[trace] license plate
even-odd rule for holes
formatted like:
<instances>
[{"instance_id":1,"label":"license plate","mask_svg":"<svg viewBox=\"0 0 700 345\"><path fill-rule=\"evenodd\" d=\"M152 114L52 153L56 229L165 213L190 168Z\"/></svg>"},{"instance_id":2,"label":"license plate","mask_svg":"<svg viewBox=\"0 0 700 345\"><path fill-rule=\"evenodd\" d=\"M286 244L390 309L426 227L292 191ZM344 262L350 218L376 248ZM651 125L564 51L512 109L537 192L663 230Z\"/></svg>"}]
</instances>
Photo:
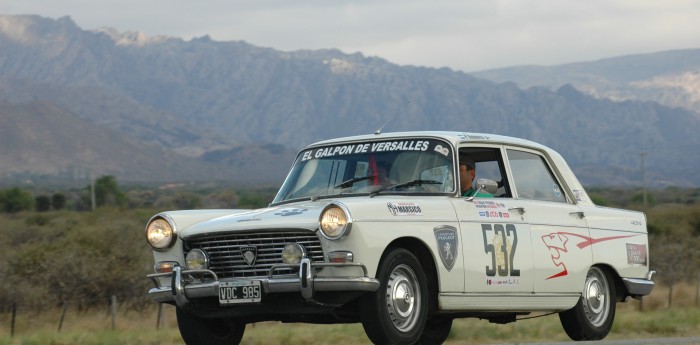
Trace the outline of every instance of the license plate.
<instances>
[{"instance_id":1,"label":"license plate","mask_svg":"<svg viewBox=\"0 0 700 345\"><path fill-rule=\"evenodd\" d=\"M254 280L242 281L220 282L219 285L219 300L220 304L252 303L261 302L261 286L260 281Z\"/></svg>"}]
</instances>

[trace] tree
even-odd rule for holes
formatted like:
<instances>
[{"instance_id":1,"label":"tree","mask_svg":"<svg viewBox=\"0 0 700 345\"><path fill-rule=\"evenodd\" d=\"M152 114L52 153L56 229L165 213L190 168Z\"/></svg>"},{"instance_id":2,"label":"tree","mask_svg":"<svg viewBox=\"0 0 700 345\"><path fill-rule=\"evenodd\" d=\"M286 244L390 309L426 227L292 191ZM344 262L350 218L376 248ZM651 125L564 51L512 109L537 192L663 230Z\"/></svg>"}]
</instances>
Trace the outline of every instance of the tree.
<instances>
[{"instance_id":1,"label":"tree","mask_svg":"<svg viewBox=\"0 0 700 345\"><path fill-rule=\"evenodd\" d=\"M56 193L52 195L51 199L51 203L55 211L56 210L61 210L65 208L66 202L66 197L64 194L60 193Z\"/></svg>"},{"instance_id":2,"label":"tree","mask_svg":"<svg viewBox=\"0 0 700 345\"><path fill-rule=\"evenodd\" d=\"M46 212L50 210L51 206L51 201L49 197L45 195L40 195L35 198L35 210L38 212Z\"/></svg>"},{"instance_id":3,"label":"tree","mask_svg":"<svg viewBox=\"0 0 700 345\"><path fill-rule=\"evenodd\" d=\"M173 203L177 209L195 209L201 207L201 198L197 195L193 193L187 192L180 192L174 196Z\"/></svg>"},{"instance_id":4,"label":"tree","mask_svg":"<svg viewBox=\"0 0 700 345\"><path fill-rule=\"evenodd\" d=\"M213 197L217 202L219 207L226 208L234 208L238 206L239 200L239 196L235 191L231 190L223 190Z\"/></svg>"},{"instance_id":5,"label":"tree","mask_svg":"<svg viewBox=\"0 0 700 345\"><path fill-rule=\"evenodd\" d=\"M604 198L604 197L597 194L590 193L589 196L592 202L597 205L600 206L610 206L610 202Z\"/></svg>"},{"instance_id":6,"label":"tree","mask_svg":"<svg viewBox=\"0 0 700 345\"><path fill-rule=\"evenodd\" d=\"M631 199L632 204L643 204L644 202L644 193L638 193L634 195L633 195ZM647 193L647 205L653 206L656 205L656 201L654 197L651 193Z\"/></svg>"},{"instance_id":7,"label":"tree","mask_svg":"<svg viewBox=\"0 0 700 345\"><path fill-rule=\"evenodd\" d=\"M122 207L126 205L127 201L126 195L121 191L114 176L102 176L95 181L95 200L97 206L117 206Z\"/></svg>"},{"instance_id":8,"label":"tree","mask_svg":"<svg viewBox=\"0 0 700 345\"><path fill-rule=\"evenodd\" d=\"M34 205L34 198L30 193L19 188L14 188L0 192L0 204L2 207L3 212L10 213L16 213L21 211L33 209Z\"/></svg>"}]
</instances>

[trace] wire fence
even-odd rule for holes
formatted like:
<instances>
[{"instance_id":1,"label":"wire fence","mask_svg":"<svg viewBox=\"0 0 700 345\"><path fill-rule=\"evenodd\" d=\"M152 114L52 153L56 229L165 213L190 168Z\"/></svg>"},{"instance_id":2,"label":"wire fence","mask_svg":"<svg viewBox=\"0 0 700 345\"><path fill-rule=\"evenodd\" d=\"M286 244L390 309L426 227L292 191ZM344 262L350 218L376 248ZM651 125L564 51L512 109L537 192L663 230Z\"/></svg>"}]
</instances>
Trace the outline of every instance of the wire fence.
<instances>
[{"instance_id":1,"label":"wire fence","mask_svg":"<svg viewBox=\"0 0 700 345\"><path fill-rule=\"evenodd\" d=\"M109 299L71 300L63 301L58 308L58 313L56 317L56 332L60 333L63 329L66 321L66 316L69 309L73 309L79 313L95 312L101 309L105 310L109 321L106 327L112 330L117 330L117 324L119 317L128 318L124 312L120 317L119 311L135 311L144 312L148 311L152 312L155 307L156 321L154 327L157 330L163 328L165 317L164 308L166 305L159 303L153 303L142 298L137 298L112 295ZM33 316L41 313L47 310L46 307L39 309L34 305L18 303L13 303L10 305L0 305L0 313L8 315L9 336L14 337L18 332L18 322L23 319L28 320L33 318ZM102 303L103 307L93 307ZM85 305L91 305L91 307L85 307ZM56 311L56 307L52 307L53 310ZM142 307L135 307L139 305L140 303Z\"/></svg>"}]
</instances>

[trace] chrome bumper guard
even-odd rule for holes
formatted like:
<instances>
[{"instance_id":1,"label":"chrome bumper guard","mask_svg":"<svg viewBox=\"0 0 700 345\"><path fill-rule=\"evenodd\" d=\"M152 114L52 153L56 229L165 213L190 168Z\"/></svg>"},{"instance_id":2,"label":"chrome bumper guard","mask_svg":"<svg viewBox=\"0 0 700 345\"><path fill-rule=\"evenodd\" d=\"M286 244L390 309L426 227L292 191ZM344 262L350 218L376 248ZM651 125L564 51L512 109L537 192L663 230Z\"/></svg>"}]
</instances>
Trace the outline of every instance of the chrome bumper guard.
<instances>
[{"instance_id":1,"label":"chrome bumper guard","mask_svg":"<svg viewBox=\"0 0 700 345\"><path fill-rule=\"evenodd\" d=\"M652 280L652 278L656 271L652 270L648 272L646 279L632 278L621 278L629 294L630 295L635 298L639 298L643 296L649 295L652 291L655 284Z\"/></svg>"},{"instance_id":2,"label":"chrome bumper guard","mask_svg":"<svg viewBox=\"0 0 700 345\"><path fill-rule=\"evenodd\" d=\"M289 277L275 278L274 273L277 269L296 267L298 265L275 265L270 268L267 277L253 277L244 280L260 280L264 293L278 293L299 292L305 300L312 300L316 291L376 291L379 286L379 280L367 277L367 270L364 265L357 263L342 264L334 263L313 263L307 258L303 258L299 265L299 277ZM219 296L219 278L212 270L185 270L178 266L174 266L173 272L150 274L146 276L154 283L155 287L149 290L148 294L154 302L174 302L180 307L186 306L190 299ZM340 268L353 267L361 268L363 272L363 277L335 277L317 276L315 268L334 267ZM187 275L205 275L210 277L213 281L185 284L183 277ZM161 286L159 278L171 278L171 286Z\"/></svg>"}]
</instances>

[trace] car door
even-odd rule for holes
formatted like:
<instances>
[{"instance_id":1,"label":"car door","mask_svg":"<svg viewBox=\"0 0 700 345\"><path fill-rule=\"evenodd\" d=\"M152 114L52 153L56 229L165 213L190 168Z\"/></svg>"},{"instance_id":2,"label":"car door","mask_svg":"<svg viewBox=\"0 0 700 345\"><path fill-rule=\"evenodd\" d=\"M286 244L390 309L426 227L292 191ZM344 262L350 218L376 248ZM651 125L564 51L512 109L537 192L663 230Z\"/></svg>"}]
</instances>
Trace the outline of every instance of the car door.
<instances>
[{"instance_id":1,"label":"car door","mask_svg":"<svg viewBox=\"0 0 700 345\"><path fill-rule=\"evenodd\" d=\"M493 197L460 197L452 200L459 220L462 245L464 249L465 285L465 292L492 295L511 296L515 293L530 294L533 288L530 232L528 223L513 209L515 200L510 197L500 146L492 145L460 147L460 154L469 154L476 164L476 180L483 177L497 182L503 186Z\"/></svg>"},{"instance_id":2,"label":"car door","mask_svg":"<svg viewBox=\"0 0 700 345\"><path fill-rule=\"evenodd\" d=\"M588 227L583 213L573 200L561 178L543 152L522 148L508 148L506 152L514 196L511 208L515 209L523 220L528 222L532 246L533 283L535 293L562 293L579 291L583 286L584 279L592 260Z\"/></svg>"}]
</instances>

